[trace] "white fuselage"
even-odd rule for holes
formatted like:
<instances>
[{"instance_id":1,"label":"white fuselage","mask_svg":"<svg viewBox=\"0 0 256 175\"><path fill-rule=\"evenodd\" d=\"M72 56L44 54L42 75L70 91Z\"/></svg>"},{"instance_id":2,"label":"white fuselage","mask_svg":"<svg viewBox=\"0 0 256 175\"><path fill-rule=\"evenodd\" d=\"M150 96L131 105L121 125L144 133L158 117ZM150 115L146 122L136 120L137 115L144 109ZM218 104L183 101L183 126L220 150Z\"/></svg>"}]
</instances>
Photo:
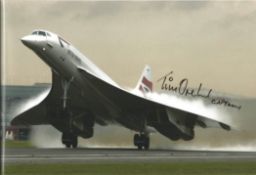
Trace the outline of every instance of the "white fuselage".
<instances>
[{"instance_id":1,"label":"white fuselage","mask_svg":"<svg viewBox=\"0 0 256 175\"><path fill-rule=\"evenodd\" d=\"M59 75L64 79L68 81L70 80L80 91L81 96L84 100L84 106L94 110L96 117L99 116L105 120L105 121L114 122L114 118L119 117L121 109L118 106L118 104L114 104L107 96L99 91L83 78L82 74L78 70L79 68L84 70L90 73L115 87L119 87L115 82L73 46L57 35L51 32L43 31L47 33L45 36L41 35L33 35L29 35L22 38L22 42L34 51L44 62L50 66L53 71ZM101 108L98 106L101 105Z\"/></svg>"}]
</instances>

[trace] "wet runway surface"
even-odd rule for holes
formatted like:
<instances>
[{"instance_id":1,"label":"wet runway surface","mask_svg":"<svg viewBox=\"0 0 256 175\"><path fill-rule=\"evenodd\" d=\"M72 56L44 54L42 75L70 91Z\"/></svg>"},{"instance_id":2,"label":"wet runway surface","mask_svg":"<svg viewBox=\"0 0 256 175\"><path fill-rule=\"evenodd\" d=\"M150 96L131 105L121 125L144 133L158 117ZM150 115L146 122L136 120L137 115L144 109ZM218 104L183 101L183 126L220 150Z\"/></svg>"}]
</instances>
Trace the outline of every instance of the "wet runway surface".
<instances>
[{"instance_id":1,"label":"wet runway surface","mask_svg":"<svg viewBox=\"0 0 256 175\"><path fill-rule=\"evenodd\" d=\"M256 152L233 152L211 151L193 151L171 150L157 150L139 151L135 149L89 149L85 148L73 149L66 149L62 148L50 149L24 148L14 148L10 149L5 149L5 156L4 160L6 164L19 163L111 163L134 162L181 162L220 161L256 161Z\"/></svg>"}]
</instances>

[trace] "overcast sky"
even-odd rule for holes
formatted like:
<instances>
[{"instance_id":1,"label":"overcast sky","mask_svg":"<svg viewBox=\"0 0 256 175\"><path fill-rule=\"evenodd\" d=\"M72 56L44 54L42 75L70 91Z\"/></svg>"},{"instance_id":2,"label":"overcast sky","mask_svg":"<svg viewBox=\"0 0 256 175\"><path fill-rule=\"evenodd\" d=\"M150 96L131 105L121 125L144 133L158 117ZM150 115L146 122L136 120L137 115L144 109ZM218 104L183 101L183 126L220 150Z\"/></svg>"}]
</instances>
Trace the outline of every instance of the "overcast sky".
<instances>
[{"instance_id":1,"label":"overcast sky","mask_svg":"<svg viewBox=\"0 0 256 175\"><path fill-rule=\"evenodd\" d=\"M152 66L155 89L159 90L161 84L156 82L158 78L172 70L174 71L174 78L176 82L185 77L189 79L190 87L196 87L199 83L203 83L204 87L233 94L256 97L256 2L241 2L237 1L231 2L126 2L58 1L36 0L32 1L16 0L7 0L5 4L5 23L6 39L5 46L6 50L5 67L6 84L14 84L25 85L37 82L51 82L50 69L30 50L19 41L21 37L30 33L35 29L45 29L57 33L75 46L118 83L123 87L134 87L145 64Z\"/></svg>"}]
</instances>

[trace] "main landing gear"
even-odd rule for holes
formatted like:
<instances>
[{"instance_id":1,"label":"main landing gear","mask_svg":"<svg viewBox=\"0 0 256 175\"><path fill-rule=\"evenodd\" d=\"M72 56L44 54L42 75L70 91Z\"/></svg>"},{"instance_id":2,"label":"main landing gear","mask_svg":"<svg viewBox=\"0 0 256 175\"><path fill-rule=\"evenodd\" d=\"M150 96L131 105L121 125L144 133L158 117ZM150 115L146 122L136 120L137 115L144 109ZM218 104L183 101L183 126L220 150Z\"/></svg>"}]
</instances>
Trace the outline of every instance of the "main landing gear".
<instances>
[{"instance_id":1,"label":"main landing gear","mask_svg":"<svg viewBox=\"0 0 256 175\"><path fill-rule=\"evenodd\" d=\"M143 150L148 150L150 145L150 140L148 135L144 134L135 134L134 137L134 145L137 146L138 149L140 150L145 149Z\"/></svg>"},{"instance_id":2,"label":"main landing gear","mask_svg":"<svg viewBox=\"0 0 256 175\"><path fill-rule=\"evenodd\" d=\"M63 96L61 100L62 100L61 117L65 120L69 121L68 124L67 128L62 134L62 143L68 148L77 148L78 143L78 139L77 135L74 134L72 128L72 115L70 111L68 109L68 91L72 81L73 81L73 77L69 80L62 79Z\"/></svg>"},{"instance_id":3,"label":"main landing gear","mask_svg":"<svg viewBox=\"0 0 256 175\"><path fill-rule=\"evenodd\" d=\"M63 133L62 136L62 142L66 147L67 148L72 148L70 147L74 148L77 148L78 142L78 137L76 135L72 135L74 134L67 132L69 133Z\"/></svg>"}]
</instances>

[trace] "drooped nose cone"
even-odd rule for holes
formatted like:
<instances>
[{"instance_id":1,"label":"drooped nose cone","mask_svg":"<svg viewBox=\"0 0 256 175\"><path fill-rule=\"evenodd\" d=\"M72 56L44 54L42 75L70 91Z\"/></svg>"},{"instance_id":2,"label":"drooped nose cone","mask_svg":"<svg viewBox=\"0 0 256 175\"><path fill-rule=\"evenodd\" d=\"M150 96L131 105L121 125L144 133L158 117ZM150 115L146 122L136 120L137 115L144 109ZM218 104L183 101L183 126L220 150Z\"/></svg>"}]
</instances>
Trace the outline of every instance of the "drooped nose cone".
<instances>
[{"instance_id":1,"label":"drooped nose cone","mask_svg":"<svg viewBox=\"0 0 256 175\"><path fill-rule=\"evenodd\" d=\"M26 36L22 38L21 39L22 43L28 47L32 49L34 48L32 47L34 47L36 43L35 42L35 38L33 36L29 35L27 36Z\"/></svg>"}]
</instances>

